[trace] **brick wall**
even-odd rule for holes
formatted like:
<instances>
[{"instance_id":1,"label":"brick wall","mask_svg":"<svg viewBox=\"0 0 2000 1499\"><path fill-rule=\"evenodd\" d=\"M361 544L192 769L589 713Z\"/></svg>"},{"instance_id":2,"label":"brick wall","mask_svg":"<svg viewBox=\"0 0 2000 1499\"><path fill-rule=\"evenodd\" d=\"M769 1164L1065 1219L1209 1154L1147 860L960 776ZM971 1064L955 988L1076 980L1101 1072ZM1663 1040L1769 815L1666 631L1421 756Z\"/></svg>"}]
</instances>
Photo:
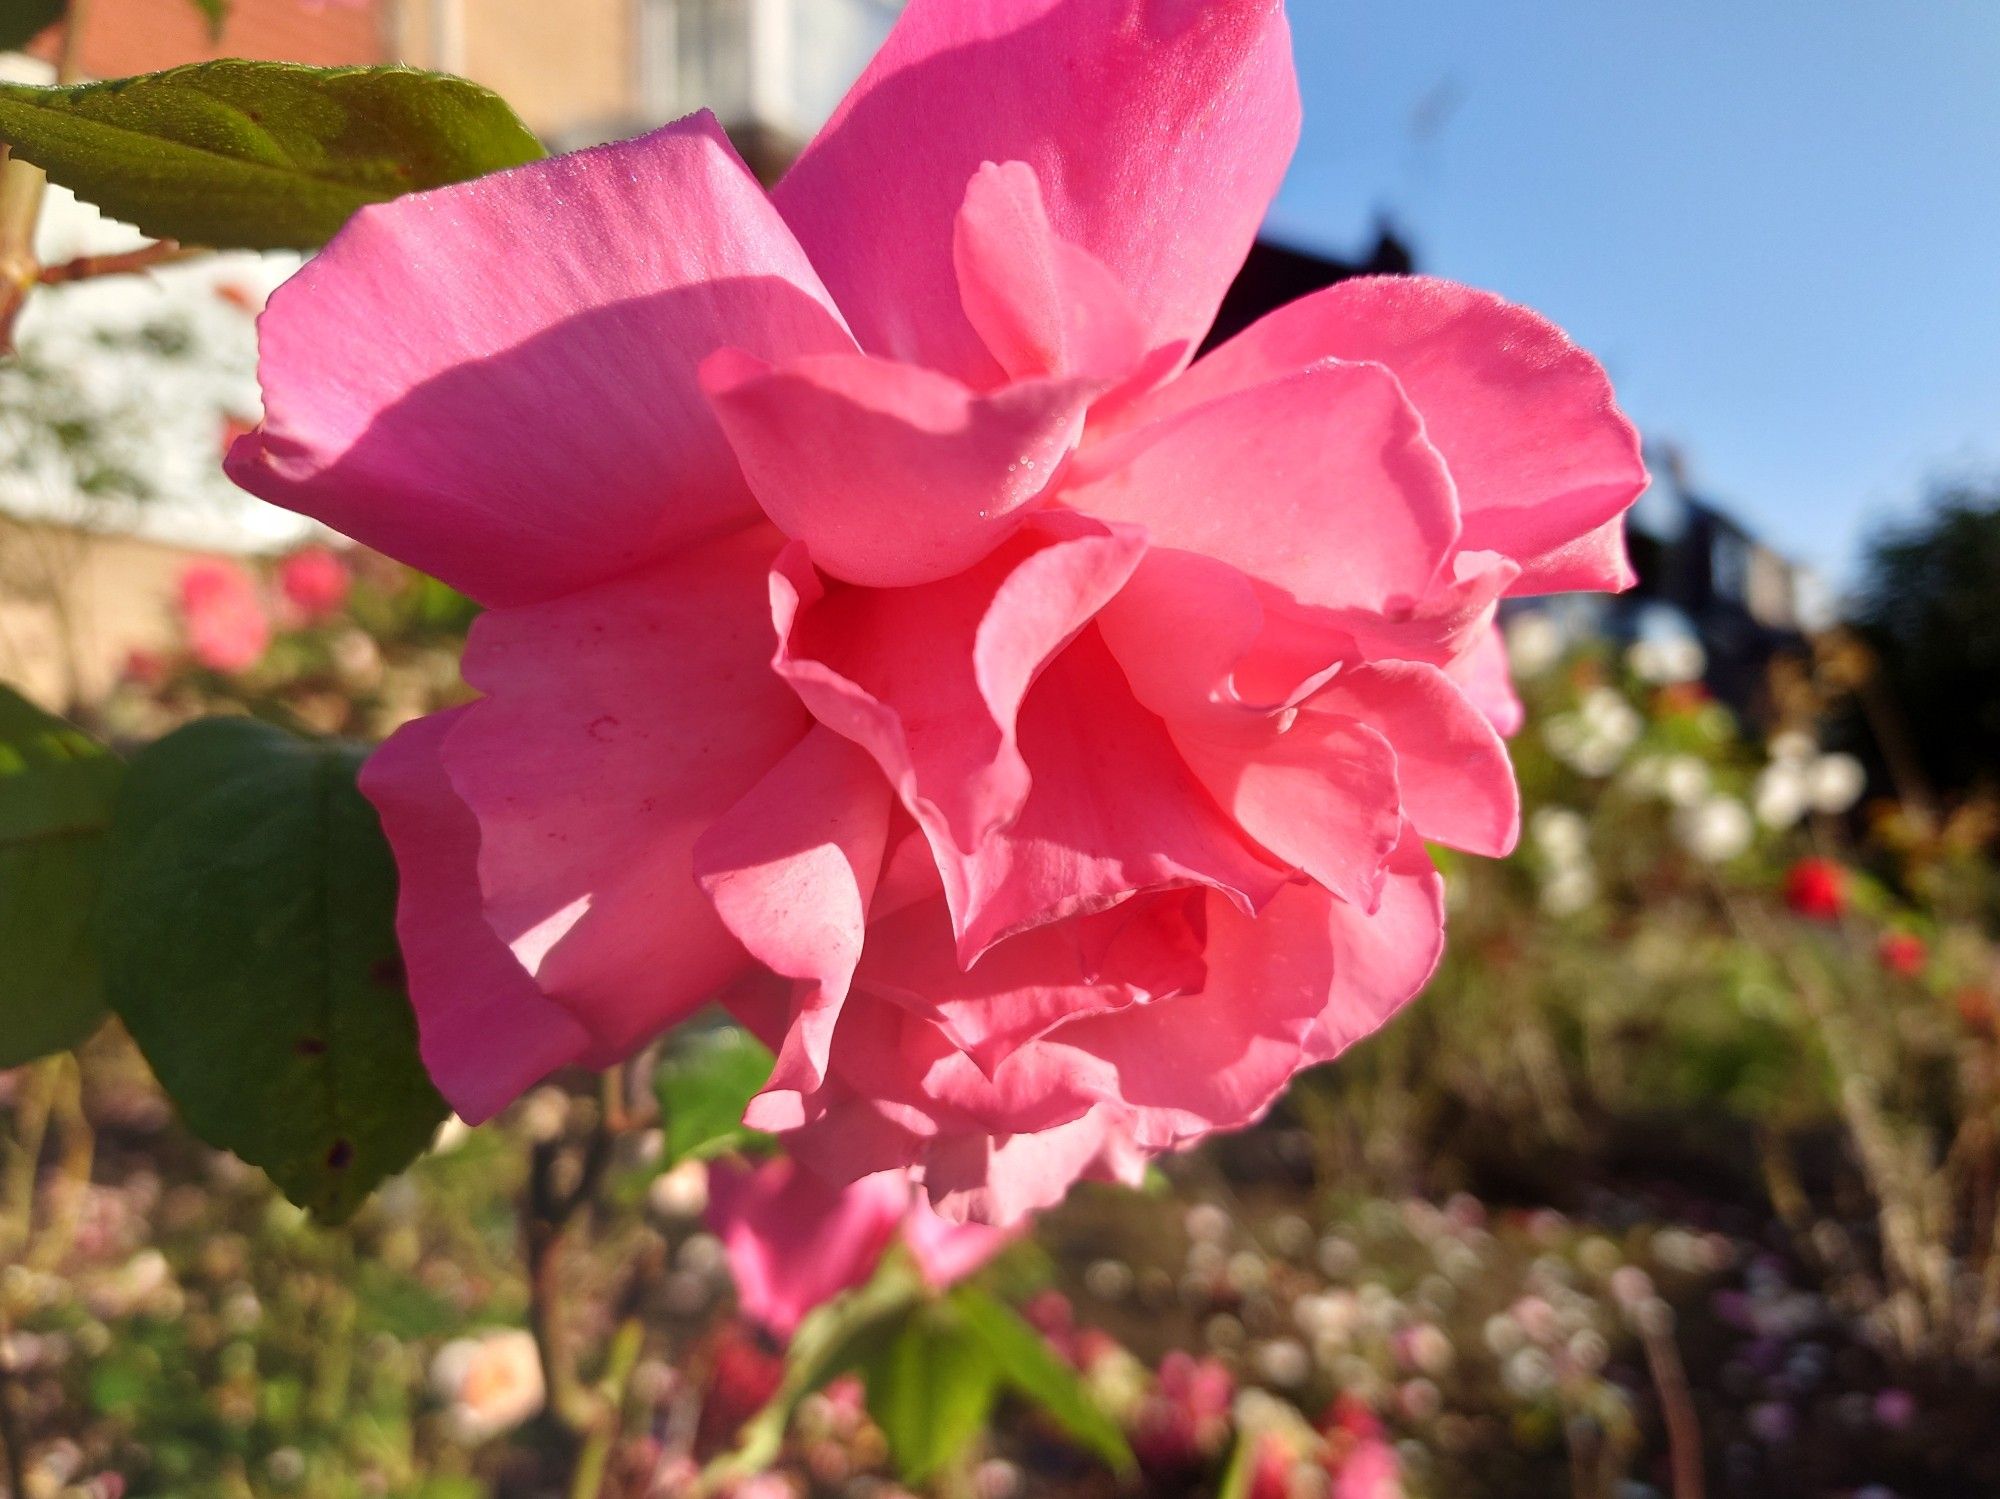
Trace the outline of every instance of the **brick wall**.
<instances>
[{"instance_id":1,"label":"brick wall","mask_svg":"<svg viewBox=\"0 0 2000 1499\"><path fill-rule=\"evenodd\" d=\"M83 31L82 70L91 77L116 77L225 56L294 61L319 65L388 62L385 12L390 0L235 0L219 41L211 38L207 21L189 0L88 0ZM54 37L45 35L30 50L44 59L53 58Z\"/></svg>"}]
</instances>

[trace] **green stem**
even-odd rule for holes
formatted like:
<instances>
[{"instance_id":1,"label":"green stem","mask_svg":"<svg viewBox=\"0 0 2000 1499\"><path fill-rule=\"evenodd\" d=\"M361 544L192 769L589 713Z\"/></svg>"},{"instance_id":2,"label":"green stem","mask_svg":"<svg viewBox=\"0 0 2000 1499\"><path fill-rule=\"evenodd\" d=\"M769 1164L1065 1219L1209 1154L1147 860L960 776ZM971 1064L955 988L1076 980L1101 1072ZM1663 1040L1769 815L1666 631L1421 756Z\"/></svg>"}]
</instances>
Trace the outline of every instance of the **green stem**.
<instances>
[{"instance_id":1,"label":"green stem","mask_svg":"<svg viewBox=\"0 0 2000 1499\"><path fill-rule=\"evenodd\" d=\"M644 1328L635 1317L623 1321L615 1334L600 1389L601 1403L593 1429L581 1448L569 1491L569 1499L599 1499L611 1455L619 1436L629 1381L644 1345Z\"/></svg>"},{"instance_id":2,"label":"green stem","mask_svg":"<svg viewBox=\"0 0 2000 1499\"><path fill-rule=\"evenodd\" d=\"M42 269L36 255L35 238L48 179L40 168L11 156L5 147L0 147L0 355L14 351L14 328L30 291L38 284ZM61 40L56 67L56 81L60 84L73 82L80 75L86 0L69 0L63 15Z\"/></svg>"}]
</instances>

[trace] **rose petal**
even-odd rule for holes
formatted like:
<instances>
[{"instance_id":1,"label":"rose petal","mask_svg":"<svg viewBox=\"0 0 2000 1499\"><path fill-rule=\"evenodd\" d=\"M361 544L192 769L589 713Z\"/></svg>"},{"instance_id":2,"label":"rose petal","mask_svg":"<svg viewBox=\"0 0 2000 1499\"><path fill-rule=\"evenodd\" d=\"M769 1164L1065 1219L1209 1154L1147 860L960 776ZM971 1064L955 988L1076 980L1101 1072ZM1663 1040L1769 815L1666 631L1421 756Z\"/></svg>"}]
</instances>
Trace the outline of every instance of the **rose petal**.
<instances>
[{"instance_id":1,"label":"rose petal","mask_svg":"<svg viewBox=\"0 0 2000 1499\"><path fill-rule=\"evenodd\" d=\"M1334 987L1306 1039L1309 1062L1327 1062L1375 1031L1427 985L1443 955L1445 939L1444 886L1421 842L1410 832L1393 857L1381 904L1371 913L1336 901L1329 912L1333 941Z\"/></svg>"},{"instance_id":2,"label":"rose petal","mask_svg":"<svg viewBox=\"0 0 2000 1499\"><path fill-rule=\"evenodd\" d=\"M1342 672L1311 699L1313 709L1357 719L1380 732L1394 752L1394 773L1404 814L1424 838L1481 855L1500 857L1512 852L1520 830L1519 794L1505 747L1494 727L1440 669L1421 663L1382 662Z\"/></svg>"},{"instance_id":3,"label":"rose petal","mask_svg":"<svg viewBox=\"0 0 2000 1499\"><path fill-rule=\"evenodd\" d=\"M701 834L693 849L694 872L725 924L753 957L777 974L808 982L799 1012L777 1059L770 1086L811 1089L821 1080L836 1018L864 944L868 903L880 870L892 799L890 788L865 750L817 725L746 796Z\"/></svg>"},{"instance_id":4,"label":"rose petal","mask_svg":"<svg viewBox=\"0 0 2000 1499\"><path fill-rule=\"evenodd\" d=\"M1380 367L1332 362L1190 408L1082 451L1060 494L1064 504L1105 519L1144 525L1155 545L1203 554L1277 587L1304 605L1380 612L1413 604L1428 594L1458 541L1458 522L1451 478L1395 379Z\"/></svg>"},{"instance_id":5,"label":"rose petal","mask_svg":"<svg viewBox=\"0 0 2000 1499\"><path fill-rule=\"evenodd\" d=\"M1034 782L1016 820L961 857L949 858L934 842L965 965L1001 938L1044 922L1099 911L1141 891L1207 886L1224 892L1247 909L1260 908L1284 881L1285 872L1262 857L1217 807L1184 762L1165 725L1134 702L1114 659L1094 630L1087 630L1049 665L1023 703L1018 742Z\"/></svg>"},{"instance_id":6,"label":"rose petal","mask_svg":"<svg viewBox=\"0 0 2000 1499\"><path fill-rule=\"evenodd\" d=\"M871 1176L838 1188L790 1160L776 1157L750 1170L722 1163L711 1169L706 1222L722 1241L743 1314L780 1338L788 1338L811 1310L869 1279L908 1211L911 1190L906 1178L894 1173Z\"/></svg>"},{"instance_id":7,"label":"rose petal","mask_svg":"<svg viewBox=\"0 0 2000 1499\"><path fill-rule=\"evenodd\" d=\"M458 709L412 721L381 746L364 765L359 784L380 815L399 868L397 929L425 1067L454 1110L469 1123L482 1123L550 1072L588 1057L592 1038L562 1007L548 1000L484 919L477 875L479 825L451 787L439 756L446 737L468 710Z\"/></svg>"},{"instance_id":8,"label":"rose petal","mask_svg":"<svg viewBox=\"0 0 2000 1499\"><path fill-rule=\"evenodd\" d=\"M1401 836L1397 756L1381 731L1335 714L1306 711L1284 716L1259 742L1215 744L1198 739L1179 740L1186 761L1242 830L1278 860L1305 873L1344 900L1372 909L1379 899L1384 863Z\"/></svg>"},{"instance_id":9,"label":"rose petal","mask_svg":"<svg viewBox=\"0 0 2000 1499\"><path fill-rule=\"evenodd\" d=\"M1620 518L1648 483L1637 432L1618 408L1602 366L1540 315L1484 292L1426 276L1353 279L1284 307L1197 363L1186 375L1148 400L1134 419L1154 420L1331 358L1376 362L1394 371L1451 471L1464 520L1463 547L1498 552L1522 564L1515 593L1627 588L1634 581L1624 555Z\"/></svg>"},{"instance_id":10,"label":"rose petal","mask_svg":"<svg viewBox=\"0 0 2000 1499\"><path fill-rule=\"evenodd\" d=\"M782 531L805 544L817 566L846 581L878 588L906 587L945 579L974 565L1014 532L1075 442L1094 384L1077 381L1028 381L982 396L944 374L858 355L818 356L774 367L730 349L703 365L702 382L761 506Z\"/></svg>"},{"instance_id":11,"label":"rose petal","mask_svg":"<svg viewBox=\"0 0 2000 1499\"><path fill-rule=\"evenodd\" d=\"M991 1078L1009 1055L1075 1019L1200 989L1203 981L1204 892L1175 891L1132 900L1096 915L1040 927L997 945L968 971L959 965L948 913L941 901L911 908L873 926L857 985L935 1023L941 1034Z\"/></svg>"},{"instance_id":12,"label":"rose petal","mask_svg":"<svg viewBox=\"0 0 2000 1499\"><path fill-rule=\"evenodd\" d=\"M1037 174L1055 233L1102 261L1131 295L1152 344L1198 344L1255 236L1298 138L1298 97L1281 0L912 0L863 77L773 195L870 352L926 365L985 387L1000 373L962 309L953 262L953 225L968 182L986 162L1024 161Z\"/></svg>"},{"instance_id":13,"label":"rose petal","mask_svg":"<svg viewBox=\"0 0 2000 1499\"><path fill-rule=\"evenodd\" d=\"M1511 738L1524 727L1526 710L1514 686L1504 634L1496 620L1449 669L1449 675L1501 736Z\"/></svg>"},{"instance_id":14,"label":"rose petal","mask_svg":"<svg viewBox=\"0 0 2000 1499\"><path fill-rule=\"evenodd\" d=\"M965 314L1010 380L1065 375L1116 381L1134 373L1148 352L1146 333L1126 294L1108 268L1085 251L1059 238L1051 226L1033 168L1022 162L983 165L973 180L957 222L952 250Z\"/></svg>"},{"instance_id":15,"label":"rose petal","mask_svg":"<svg viewBox=\"0 0 2000 1499\"><path fill-rule=\"evenodd\" d=\"M1016 1237L1016 1232L979 1223L954 1223L939 1216L922 1195L915 1196L903 1224L903 1237L925 1283L935 1290L945 1290L983 1267Z\"/></svg>"},{"instance_id":16,"label":"rose petal","mask_svg":"<svg viewBox=\"0 0 2000 1499\"><path fill-rule=\"evenodd\" d=\"M656 568L552 602L487 613L473 627L464 663L466 679L489 695L457 722L444 749L445 769L480 823L480 867L488 920L541 985L613 1052L626 1052L693 1010L747 960L692 877L694 841L798 743L810 724L792 693L767 668L772 641L764 581L778 538L762 529L718 541Z\"/></svg>"},{"instance_id":17,"label":"rose petal","mask_svg":"<svg viewBox=\"0 0 2000 1499\"><path fill-rule=\"evenodd\" d=\"M854 347L812 268L713 120L703 114L630 142L595 148L365 209L273 297L259 324L265 423L231 451L229 475L250 492L313 517L496 605L535 601L614 576L755 519L757 511L694 377L699 360L724 343L775 359Z\"/></svg>"}]
</instances>

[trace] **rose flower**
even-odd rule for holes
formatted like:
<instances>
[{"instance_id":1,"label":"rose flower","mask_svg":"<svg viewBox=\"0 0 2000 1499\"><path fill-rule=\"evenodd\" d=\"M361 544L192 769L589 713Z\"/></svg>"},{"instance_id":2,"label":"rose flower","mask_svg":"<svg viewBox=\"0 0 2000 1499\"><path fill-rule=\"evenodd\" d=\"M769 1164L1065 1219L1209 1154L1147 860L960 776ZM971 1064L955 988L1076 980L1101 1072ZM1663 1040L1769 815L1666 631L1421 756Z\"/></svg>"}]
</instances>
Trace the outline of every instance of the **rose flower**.
<instances>
[{"instance_id":1,"label":"rose flower","mask_svg":"<svg viewBox=\"0 0 2000 1499\"><path fill-rule=\"evenodd\" d=\"M561 1064L608 1065L718 997L779 1056L749 1119L832 1183L906 1170L948 1218L1010 1223L1086 1176L1133 1178L1149 1157L1257 1119L1293 1075L1368 1035L1424 985L1442 949L1442 897L1425 841L1496 856L1515 841L1518 797L1501 740L1475 700L1509 712L1493 617L1503 596L1625 585L1621 516L1645 484L1637 440L1597 363L1531 311L1429 278L1356 280L1300 301L1196 362L1193 357L1283 175L1298 133L1298 96L1280 0L913 0L864 77L773 194L759 189L710 117L365 210L273 298L260 326L266 422L230 455L238 483L440 577L485 603L463 665L481 700L402 729L365 772L401 866L400 928L427 1066L461 1115L480 1120Z\"/></svg>"}]
</instances>

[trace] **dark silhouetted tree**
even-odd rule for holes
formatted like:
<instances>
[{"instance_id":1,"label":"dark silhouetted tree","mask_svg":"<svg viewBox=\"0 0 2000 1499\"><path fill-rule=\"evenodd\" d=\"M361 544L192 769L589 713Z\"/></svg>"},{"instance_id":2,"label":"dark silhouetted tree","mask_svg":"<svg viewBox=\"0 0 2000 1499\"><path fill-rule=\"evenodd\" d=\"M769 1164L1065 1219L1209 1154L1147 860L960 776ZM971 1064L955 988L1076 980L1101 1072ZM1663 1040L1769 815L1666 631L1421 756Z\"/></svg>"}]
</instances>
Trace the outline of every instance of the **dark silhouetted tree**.
<instances>
[{"instance_id":1,"label":"dark silhouetted tree","mask_svg":"<svg viewBox=\"0 0 2000 1499\"><path fill-rule=\"evenodd\" d=\"M1856 624L1879 655L1884 683L1904 719L1911 747L1935 788L1948 794L2000 789L2000 480L1981 486L1957 486L1940 492L1922 519L1880 531L1869 543Z\"/></svg>"}]
</instances>

